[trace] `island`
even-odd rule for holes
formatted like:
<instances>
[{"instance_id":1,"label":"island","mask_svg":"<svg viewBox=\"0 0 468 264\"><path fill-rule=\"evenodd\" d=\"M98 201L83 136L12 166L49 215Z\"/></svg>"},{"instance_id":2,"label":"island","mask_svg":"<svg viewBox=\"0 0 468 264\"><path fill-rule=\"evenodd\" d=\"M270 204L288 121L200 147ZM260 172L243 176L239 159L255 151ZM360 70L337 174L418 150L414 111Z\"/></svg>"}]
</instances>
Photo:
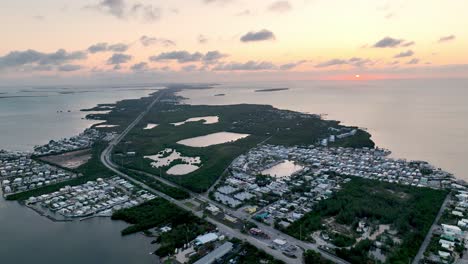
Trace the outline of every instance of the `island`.
<instances>
[{"instance_id":1,"label":"island","mask_svg":"<svg viewBox=\"0 0 468 264\"><path fill-rule=\"evenodd\" d=\"M178 93L184 89L211 89L203 86L173 85L139 99L126 100L82 110L92 112L86 118L102 121L76 136L35 147L34 153L0 151L0 172L3 192L7 200L16 200L53 221L79 221L94 217L110 217L114 220L125 221L131 225L122 231L122 235L141 233L152 238L157 247L154 254L168 261L176 260L182 263L211 263L216 258L222 263L330 263L403 263L423 259L455 261L463 250L463 238L468 225L465 212L468 207L468 188L450 174L423 161L410 161L389 157L390 151L376 147L369 133L357 127L345 126L338 121L324 120L322 116L279 109L268 105L245 104L208 106L184 104Z\"/></svg>"},{"instance_id":2,"label":"island","mask_svg":"<svg viewBox=\"0 0 468 264\"><path fill-rule=\"evenodd\" d=\"M275 92L289 90L289 88L268 88L266 89L258 89L254 91L256 92Z\"/></svg>"}]
</instances>

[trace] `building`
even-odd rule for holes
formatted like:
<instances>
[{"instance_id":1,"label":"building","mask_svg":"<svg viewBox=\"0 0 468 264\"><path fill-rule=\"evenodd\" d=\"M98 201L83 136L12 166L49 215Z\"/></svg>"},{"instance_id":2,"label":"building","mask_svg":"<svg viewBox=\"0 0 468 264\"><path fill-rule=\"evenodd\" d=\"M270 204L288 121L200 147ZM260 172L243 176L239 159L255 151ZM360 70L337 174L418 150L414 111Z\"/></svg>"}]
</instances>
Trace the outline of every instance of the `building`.
<instances>
[{"instance_id":1,"label":"building","mask_svg":"<svg viewBox=\"0 0 468 264\"><path fill-rule=\"evenodd\" d=\"M203 245L210 242L216 241L218 239L218 235L217 235L214 233L210 233L200 236L198 236L195 240L195 244L198 245Z\"/></svg>"},{"instance_id":2,"label":"building","mask_svg":"<svg viewBox=\"0 0 468 264\"><path fill-rule=\"evenodd\" d=\"M221 258L228 253L233 249L233 244L229 242L227 242L225 243L199 260L194 263L197 264L210 264L215 262L216 260Z\"/></svg>"}]
</instances>

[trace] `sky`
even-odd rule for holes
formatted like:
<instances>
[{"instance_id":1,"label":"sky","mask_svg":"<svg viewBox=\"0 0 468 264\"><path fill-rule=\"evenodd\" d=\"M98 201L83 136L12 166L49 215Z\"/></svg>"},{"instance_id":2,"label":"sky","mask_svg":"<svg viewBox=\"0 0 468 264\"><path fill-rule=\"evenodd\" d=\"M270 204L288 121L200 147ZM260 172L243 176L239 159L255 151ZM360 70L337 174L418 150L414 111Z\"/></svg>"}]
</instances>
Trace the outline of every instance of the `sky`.
<instances>
[{"instance_id":1,"label":"sky","mask_svg":"<svg viewBox=\"0 0 468 264\"><path fill-rule=\"evenodd\" d=\"M0 48L0 83L88 81L173 81L216 82L226 80L350 79L439 78L465 77L468 72L468 19L466 15L468 4L466 0L232 0L82 0L78 1L58 0L17 0L0 2L1 41Z\"/></svg>"}]
</instances>

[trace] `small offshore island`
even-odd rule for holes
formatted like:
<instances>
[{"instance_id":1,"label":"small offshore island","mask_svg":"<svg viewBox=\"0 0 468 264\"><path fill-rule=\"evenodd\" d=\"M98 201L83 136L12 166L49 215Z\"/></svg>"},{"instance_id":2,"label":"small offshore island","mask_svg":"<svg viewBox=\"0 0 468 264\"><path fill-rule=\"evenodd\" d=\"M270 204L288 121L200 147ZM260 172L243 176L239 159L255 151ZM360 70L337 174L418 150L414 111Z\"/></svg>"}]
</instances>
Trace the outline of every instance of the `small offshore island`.
<instances>
[{"instance_id":1,"label":"small offshore island","mask_svg":"<svg viewBox=\"0 0 468 264\"><path fill-rule=\"evenodd\" d=\"M465 184L456 180L452 175L425 162L390 158L388 150L377 148L369 133L357 127L342 126L339 121L323 120L321 116L277 109L271 106L246 104L220 106L188 105L176 94L183 89L210 89L203 86L173 85L142 98L101 105L82 111L93 111L87 118L102 121L77 136L36 147L32 153L0 151L0 176L3 193L7 200L15 200L55 221L79 221L94 217L109 217L129 223L122 235L140 232L154 239L155 254L167 263L261 263L420 263L452 263L460 258L465 246L465 232L468 228L468 190ZM289 88L255 90L259 92L281 91Z\"/></svg>"},{"instance_id":2,"label":"small offshore island","mask_svg":"<svg viewBox=\"0 0 468 264\"><path fill-rule=\"evenodd\" d=\"M289 90L289 88L270 88L268 89L260 89L254 91L256 92L275 92Z\"/></svg>"}]
</instances>

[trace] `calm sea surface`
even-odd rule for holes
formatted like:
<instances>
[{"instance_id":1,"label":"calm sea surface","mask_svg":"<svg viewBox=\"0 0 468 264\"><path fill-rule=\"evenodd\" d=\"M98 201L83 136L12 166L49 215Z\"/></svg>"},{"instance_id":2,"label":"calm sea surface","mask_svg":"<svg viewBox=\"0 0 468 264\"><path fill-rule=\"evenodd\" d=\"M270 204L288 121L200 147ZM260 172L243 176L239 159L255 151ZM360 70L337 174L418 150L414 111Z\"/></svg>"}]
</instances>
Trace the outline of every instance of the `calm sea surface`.
<instances>
[{"instance_id":1,"label":"calm sea surface","mask_svg":"<svg viewBox=\"0 0 468 264\"><path fill-rule=\"evenodd\" d=\"M150 244L151 240L140 235L134 235L122 237L119 232L127 226L124 222L113 221L108 218L96 218L80 222L55 223L16 202L8 202L0 197L0 263L16 263L20 264L35 263L61 264L66 263L74 264L115 263L121 264L138 263L155 263L155 259L147 253L154 251L154 247ZM95 122L81 119L86 115L80 109L93 107L99 103L113 103L122 99L143 97L154 91L141 87L133 89L123 88L78 88L68 89L57 87L53 88L0 88L0 149L28 151L35 145L47 143L51 139L58 139L78 134Z\"/></svg>"},{"instance_id":2,"label":"calm sea surface","mask_svg":"<svg viewBox=\"0 0 468 264\"><path fill-rule=\"evenodd\" d=\"M217 105L246 103L269 104L279 108L319 114L324 113L327 119L341 120L344 124L359 126L368 129L377 145L391 150L394 157L418 160L425 160L452 173L457 177L468 181L468 80L394 80L390 81L367 81L345 82L323 81L225 84L210 90L184 90L179 94L187 98L186 103ZM289 90L272 92L254 92L265 88L289 88ZM225 96L214 96L220 94Z\"/></svg>"},{"instance_id":3,"label":"calm sea surface","mask_svg":"<svg viewBox=\"0 0 468 264\"><path fill-rule=\"evenodd\" d=\"M453 173L459 178L468 180L468 102L468 80L436 80L424 81L406 80L402 81L316 82L300 82L248 83L224 84L209 90L187 90L180 93L188 103L217 105L246 103L269 104L279 108L312 113L327 114L326 118L340 120L347 125L355 125L368 129L377 145L392 150L394 157L424 160ZM155 260L147 253L154 250L147 239L139 235L122 238L119 231L126 226L124 222L117 222L104 218L72 223L55 223L14 202L7 202L0 198L0 257L4 263L151 263ZM47 143L50 139L57 139L78 134L94 122L82 119L85 114L78 111L83 108L90 108L99 103L110 103L127 98L139 98L152 92L151 87L125 88L24 88L0 88L0 149L29 150L35 145ZM289 90L272 92L254 92L266 88L289 88Z\"/></svg>"}]
</instances>

